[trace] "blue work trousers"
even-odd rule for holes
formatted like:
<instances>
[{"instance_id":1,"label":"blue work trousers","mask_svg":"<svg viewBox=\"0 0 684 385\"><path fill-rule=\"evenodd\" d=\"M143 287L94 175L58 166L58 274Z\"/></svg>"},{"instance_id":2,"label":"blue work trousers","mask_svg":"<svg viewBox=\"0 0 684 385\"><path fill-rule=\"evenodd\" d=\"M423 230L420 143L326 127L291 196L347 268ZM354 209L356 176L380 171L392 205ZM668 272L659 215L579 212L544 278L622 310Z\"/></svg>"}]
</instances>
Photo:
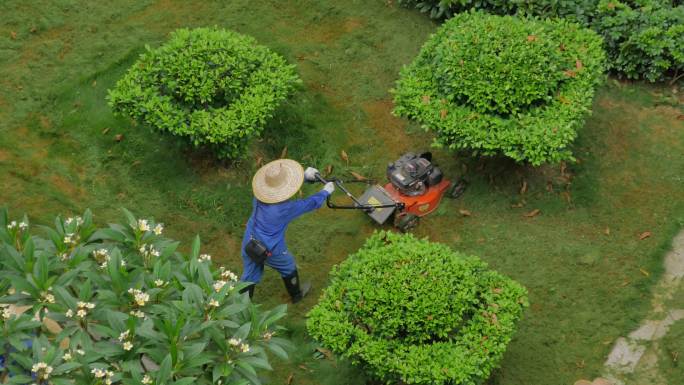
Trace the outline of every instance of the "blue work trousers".
<instances>
[{"instance_id":1,"label":"blue work trousers","mask_svg":"<svg viewBox=\"0 0 684 385\"><path fill-rule=\"evenodd\" d=\"M265 264L276 270L283 277L287 277L293 274L296 269L296 266L294 256L287 250L283 252L275 254L266 259ZM243 272L241 277L241 281L246 282L259 283L263 274L264 268L264 264L259 265L243 254Z\"/></svg>"}]
</instances>

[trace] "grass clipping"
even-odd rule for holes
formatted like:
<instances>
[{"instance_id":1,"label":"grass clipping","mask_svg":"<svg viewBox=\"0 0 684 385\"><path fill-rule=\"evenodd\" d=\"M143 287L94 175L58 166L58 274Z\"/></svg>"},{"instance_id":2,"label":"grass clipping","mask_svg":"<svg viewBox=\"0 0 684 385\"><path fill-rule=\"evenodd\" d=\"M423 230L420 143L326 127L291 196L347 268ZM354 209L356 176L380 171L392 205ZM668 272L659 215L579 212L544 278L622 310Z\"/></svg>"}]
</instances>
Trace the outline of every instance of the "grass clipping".
<instances>
[{"instance_id":1,"label":"grass clipping","mask_svg":"<svg viewBox=\"0 0 684 385\"><path fill-rule=\"evenodd\" d=\"M307 326L312 336L326 347L366 369L370 375L387 383L426 384L471 384L488 377L500 361L513 334L516 321L520 318L527 303L527 290L511 279L488 269L486 264L475 257L464 256L441 244L418 239L409 234L403 235L390 232L377 232L366 241L365 245L332 272L332 283L324 292L320 302L310 311Z\"/></svg>"},{"instance_id":2,"label":"grass clipping","mask_svg":"<svg viewBox=\"0 0 684 385\"><path fill-rule=\"evenodd\" d=\"M414 119L437 134L436 144L455 150L465 150L484 155L504 155L518 161L537 165L573 159L569 146L575 138L577 130L584 125L584 117L591 107L596 86L600 83L604 69L604 56L601 38L592 31L564 20L535 20L473 12L460 14L447 21L426 43L413 63L403 69L394 91L396 115Z\"/></svg>"}]
</instances>

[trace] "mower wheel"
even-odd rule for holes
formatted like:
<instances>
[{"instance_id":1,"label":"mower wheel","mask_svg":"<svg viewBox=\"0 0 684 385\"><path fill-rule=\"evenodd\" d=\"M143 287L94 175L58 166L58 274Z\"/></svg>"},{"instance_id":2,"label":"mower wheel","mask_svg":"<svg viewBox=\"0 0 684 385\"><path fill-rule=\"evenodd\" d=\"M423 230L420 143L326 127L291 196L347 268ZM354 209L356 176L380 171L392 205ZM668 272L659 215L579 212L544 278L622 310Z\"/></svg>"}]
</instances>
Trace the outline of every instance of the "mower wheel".
<instances>
[{"instance_id":1,"label":"mower wheel","mask_svg":"<svg viewBox=\"0 0 684 385\"><path fill-rule=\"evenodd\" d=\"M417 215L413 214L406 214L400 216L397 221L395 225L399 230L405 233L410 231L415 228L418 224L420 219Z\"/></svg>"},{"instance_id":2,"label":"mower wheel","mask_svg":"<svg viewBox=\"0 0 684 385\"><path fill-rule=\"evenodd\" d=\"M448 194L449 197L455 199L459 198L465 191L467 186L467 182L463 179L461 179L452 186L449 191Z\"/></svg>"}]
</instances>

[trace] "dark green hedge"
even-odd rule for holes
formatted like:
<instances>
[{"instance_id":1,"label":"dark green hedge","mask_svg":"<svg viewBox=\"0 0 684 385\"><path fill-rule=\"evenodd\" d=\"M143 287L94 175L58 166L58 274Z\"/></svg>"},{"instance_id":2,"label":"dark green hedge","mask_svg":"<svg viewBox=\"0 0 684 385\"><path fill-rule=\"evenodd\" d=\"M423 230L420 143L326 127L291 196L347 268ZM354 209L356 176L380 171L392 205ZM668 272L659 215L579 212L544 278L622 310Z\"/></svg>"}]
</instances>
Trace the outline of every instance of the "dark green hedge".
<instances>
[{"instance_id":1,"label":"dark green hedge","mask_svg":"<svg viewBox=\"0 0 684 385\"><path fill-rule=\"evenodd\" d=\"M413 63L402 70L394 92L396 107L394 111L396 115L414 119L437 134L437 144L456 150L465 150L484 155L504 155L520 162L528 162L534 165L573 158L569 146L575 138L592 104L595 89L603 77L604 65L604 54L601 48L601 40L593 31L563 20L529 20L508 16L496 16L478 12L459 14L447 21L430 37Z\"/></svg>"},{"instance_id":2,"label":"dark green hedge","mask_svg":"<svg viewBox=\"0 0 684 385\"><path fill-rule=\"evenodd\" d=\"M516 321L521 317L527 302L527 291L513 280L487 269L487 265L477 258L460 254L441 244L418 239L409 234L402 235L391 232L378 232L369 238L361 249L333 270L331 285L326 288L320 301L310 312L307 324L310 334L326 347L360 365L372 376L388 384L400 382L407 384L479 384L499 363L514 332Z\"/></svg>"},{"instance_id":3,"label":"dark green hedge","mask_svg":"<svg viewBox=\"0 0 684 385\"><path fill-rule=\"evenodd\" d=\"M264 126L280 104L292 93L299 80L293 65L289 65L283 57L258 44L253 38L226 30L207 28L183 29L175 31L168 42L156 49L149 48L109 93L108 100L115 112L132 117L160 131L187 138L193 145L210 147L220 158L238 158L244 155L250 139L260 134Z\"/></svg>"},{"instance_id":4,"label":"dark green hedge","mask_svg":"<svg viewBox=\"0 0 684 385\"><path fill-rule=\"evenodd\" d=\"M597 10L597 15L592 24L593 28L604 37L609 67L613 72L631 79L646 79L652 82L663 80L667 74L678 75L684 72L684 6L673 7L671 2L653 0L637 1L602 0Z\"/></svg>"},{"instance_id":5,"label":"dark green hedge","mask_svg":"<svg viewBox=\"0 0 684 385\"><path fill-rule=\"evenodd\" d=\"M598 32L605 40L604 47L609 56L608 69L619 76L634 79L645 79L652 82L661 80L668 76L677 76L684 71L684 6L681 1L663 0L533 0L399 0L400 4L417 8L436 19L450 18L457 13L472 9L484 10L494 14L524 15L545 18L565 18L591 28Z\"/></svg>"}]
</instances>

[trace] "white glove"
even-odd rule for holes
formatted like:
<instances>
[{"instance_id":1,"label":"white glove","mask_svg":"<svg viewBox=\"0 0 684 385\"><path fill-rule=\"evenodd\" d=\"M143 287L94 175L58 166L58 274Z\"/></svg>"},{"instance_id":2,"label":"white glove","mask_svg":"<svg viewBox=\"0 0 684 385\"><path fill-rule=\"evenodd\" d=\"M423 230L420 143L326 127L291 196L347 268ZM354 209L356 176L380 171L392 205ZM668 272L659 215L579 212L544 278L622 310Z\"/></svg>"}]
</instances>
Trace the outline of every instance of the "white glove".
<instances>
[{"instance_id":1,"label":"white glove","mask_svg":"<svg viewBox=\"0 0 684 385\"><path fill-rule=\"evenodd\" d=\"M316 174L319 174L319 170L315 168L311 167L307 167L305 171L304 172L304 177L305 181L310 182L315 182L317 181L316 176Z\"/></svg>"},{"instance_id":2,"label":"white glove","mask_svg":"<svg viewBox=\"0 0 684 385\"><path fill-rule=\"evenodd\" d=\"M334 182L327 182L323 188L323 190L327 191L330 195L331 194L335 191L335 186Z\"/></svg>"}]
</instances>

